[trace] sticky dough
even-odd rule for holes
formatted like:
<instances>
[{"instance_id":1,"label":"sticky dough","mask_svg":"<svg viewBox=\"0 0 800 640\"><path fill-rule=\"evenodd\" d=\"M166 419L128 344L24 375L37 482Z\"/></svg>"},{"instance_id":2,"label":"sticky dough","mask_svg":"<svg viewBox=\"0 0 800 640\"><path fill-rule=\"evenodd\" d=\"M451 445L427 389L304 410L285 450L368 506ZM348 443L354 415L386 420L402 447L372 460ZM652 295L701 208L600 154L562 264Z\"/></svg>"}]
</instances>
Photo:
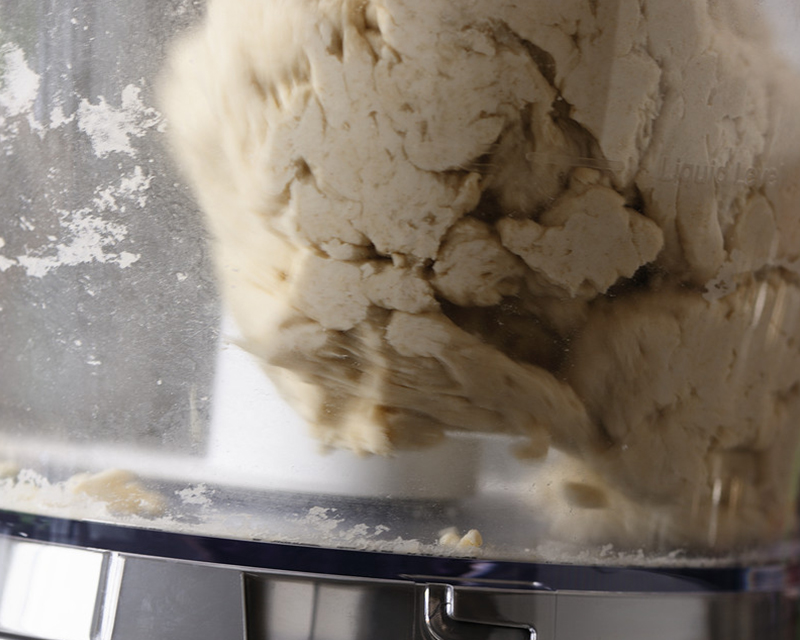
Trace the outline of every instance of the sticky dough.
<instances>
[{"instance_id":1,"label":"sticky dough","mask_svg":"<svg viewBox=\"0 0 800 640\"><path fill-rule=\"evenodd\" d=\"M749 2L734 0L564 0L470 0L210 0L205 22L177 46L161 87L175 154L194 188L211 230L222 291L248 343L283 393L326 445L377 454L433 443L450 431L500 432L530 438L532 456L556 446L595 474L595 486L570 495L618 494L641 508L666 509L670 525L659 531L660 542L706 545L710 517L726 526L725 544L735 545L777 537L786 525L790 469L798 417L799 257L800 93L797 75L771 50L770 36ZM645 518L629 541L646 546L653 534Z\"/></svg>"}]
</instances>

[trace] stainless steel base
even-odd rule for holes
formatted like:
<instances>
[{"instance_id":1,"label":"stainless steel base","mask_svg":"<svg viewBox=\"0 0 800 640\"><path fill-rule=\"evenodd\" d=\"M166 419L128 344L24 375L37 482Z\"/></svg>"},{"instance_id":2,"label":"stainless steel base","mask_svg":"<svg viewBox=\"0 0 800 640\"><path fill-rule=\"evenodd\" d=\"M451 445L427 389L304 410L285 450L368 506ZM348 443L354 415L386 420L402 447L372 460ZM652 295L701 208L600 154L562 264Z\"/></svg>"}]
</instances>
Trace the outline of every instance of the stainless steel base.
<instances>
[{"instance_id":1,"label":"stainless steel base","mask_svg":"<svg viewBox=\"0 0 800 640\"><path fill-rule=\"evenodd\" d=\"M162 558L32 541L20 537L0 536L0 638L48 640L709 640L784 640L792 637L794 603L781 589L743 592L651 592L647 593L549 590L539 583L485 583L466 578L449 580L411 575L393 580L275 571ZM302 553L302 548L287 547L291 552Z\"/></svg>"}]
</instances>

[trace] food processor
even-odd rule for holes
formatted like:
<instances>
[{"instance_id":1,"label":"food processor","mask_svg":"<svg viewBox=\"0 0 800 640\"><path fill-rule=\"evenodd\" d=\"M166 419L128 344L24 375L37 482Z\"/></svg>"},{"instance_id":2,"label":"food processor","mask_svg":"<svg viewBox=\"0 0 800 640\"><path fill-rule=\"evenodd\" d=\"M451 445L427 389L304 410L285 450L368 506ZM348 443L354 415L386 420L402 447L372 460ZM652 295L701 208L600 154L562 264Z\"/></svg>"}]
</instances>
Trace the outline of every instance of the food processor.
<instances>
[{"instance_id":1,"label":"food processor","mask_svg":"<svg viewBox=\"0 0 800 640\"><path fill-rule=\"evenodd\" d=\"M346 640L376 638L404 640L739 640L796 638L800 382L800 5L792 0L150 0L0 1L0 637L12 640Z\"/></svg>"}]
</instances>

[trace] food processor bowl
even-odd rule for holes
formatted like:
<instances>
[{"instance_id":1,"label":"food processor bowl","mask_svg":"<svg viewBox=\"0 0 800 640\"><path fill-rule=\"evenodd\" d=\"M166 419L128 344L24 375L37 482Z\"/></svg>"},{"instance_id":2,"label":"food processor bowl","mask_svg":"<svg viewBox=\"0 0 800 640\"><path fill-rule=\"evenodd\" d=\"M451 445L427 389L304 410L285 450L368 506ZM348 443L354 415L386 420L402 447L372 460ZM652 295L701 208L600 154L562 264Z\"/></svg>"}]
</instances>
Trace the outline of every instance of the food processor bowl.
<instances>
[{"instance_id":1,"label":"food processor bowl","mask_svg":"<svg viewBox=\"0 0 800 640\"><path fill-rule=\"evenodd\" d=\"M800 4L791 0L491 0L221 0L0 2L0 629L0 636L38 640L454 638L743 640L793 637L795 631L800 394Z\"/></svg>"}]
</instances>

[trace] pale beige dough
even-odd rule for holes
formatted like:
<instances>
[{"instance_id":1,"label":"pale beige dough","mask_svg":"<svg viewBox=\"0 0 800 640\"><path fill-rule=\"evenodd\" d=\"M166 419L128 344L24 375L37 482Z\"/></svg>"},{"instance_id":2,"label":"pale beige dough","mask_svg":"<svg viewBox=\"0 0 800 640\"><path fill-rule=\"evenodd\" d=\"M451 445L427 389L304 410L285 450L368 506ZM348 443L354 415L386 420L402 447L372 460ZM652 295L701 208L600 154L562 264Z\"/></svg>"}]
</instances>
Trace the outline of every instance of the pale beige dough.
<instances>
[{"instance_id":1,"label":"pale beige dough","mask_svg":"<svg viewBox=\"0 0 800 640\"><path fill-rule=\"evenodd\" d=\"M197 195L211 230L221 289L249 347L322 443L367 454L428 445L457 429L528 437L527 455L541 459L551 445L567 453L593 482L566 479L559 499L605 522L603 536L635 546L722 546L775 538L785 529L792 448L800 415L797 340L800 221L796 195L800 185L800 88L797 74L772 52L769 33L748 0L528 0L209 0L206 21L177 45L160 90L176 156ZM715 500L713 521L694 517Z\"/></svg>"},{"instance_id":2,"label":"pale beige dough","mask_svg":"<svg viewBox=\"0 0 800 640\"><path fill-rule=\"evenodd\" d=\"M602 425L608 441L595 464L606 485L626 487L625 493L635 501L681 513L673 519L697 536L707 535L712 520L718 523L717 542L730 543L733 536L751 542L791 522L784 498L791 489L793 452L797 447L800 376L800 323L800 290L776 275L762 281L753 280L725 298L710 302L677 287L595 307L584 330L572 345L568 381L585 403L594 423Z\"/></svg>"},{"instance_id":3,"label":"pale beige dough","mask_svg":"<svg viewBox=\"0 0 800 640\"><path fill-rule=\"evenodd\" d=\"M110 469L94 474L78 474L70 478L66 483L67 489L76 494L85 495L106 505L110 513L123 516L136 515L148 517L161 516L166 512L167 500L163 495L144 486L141 481L134 473L119 469Z\"/></svg>"}]
</instances>

